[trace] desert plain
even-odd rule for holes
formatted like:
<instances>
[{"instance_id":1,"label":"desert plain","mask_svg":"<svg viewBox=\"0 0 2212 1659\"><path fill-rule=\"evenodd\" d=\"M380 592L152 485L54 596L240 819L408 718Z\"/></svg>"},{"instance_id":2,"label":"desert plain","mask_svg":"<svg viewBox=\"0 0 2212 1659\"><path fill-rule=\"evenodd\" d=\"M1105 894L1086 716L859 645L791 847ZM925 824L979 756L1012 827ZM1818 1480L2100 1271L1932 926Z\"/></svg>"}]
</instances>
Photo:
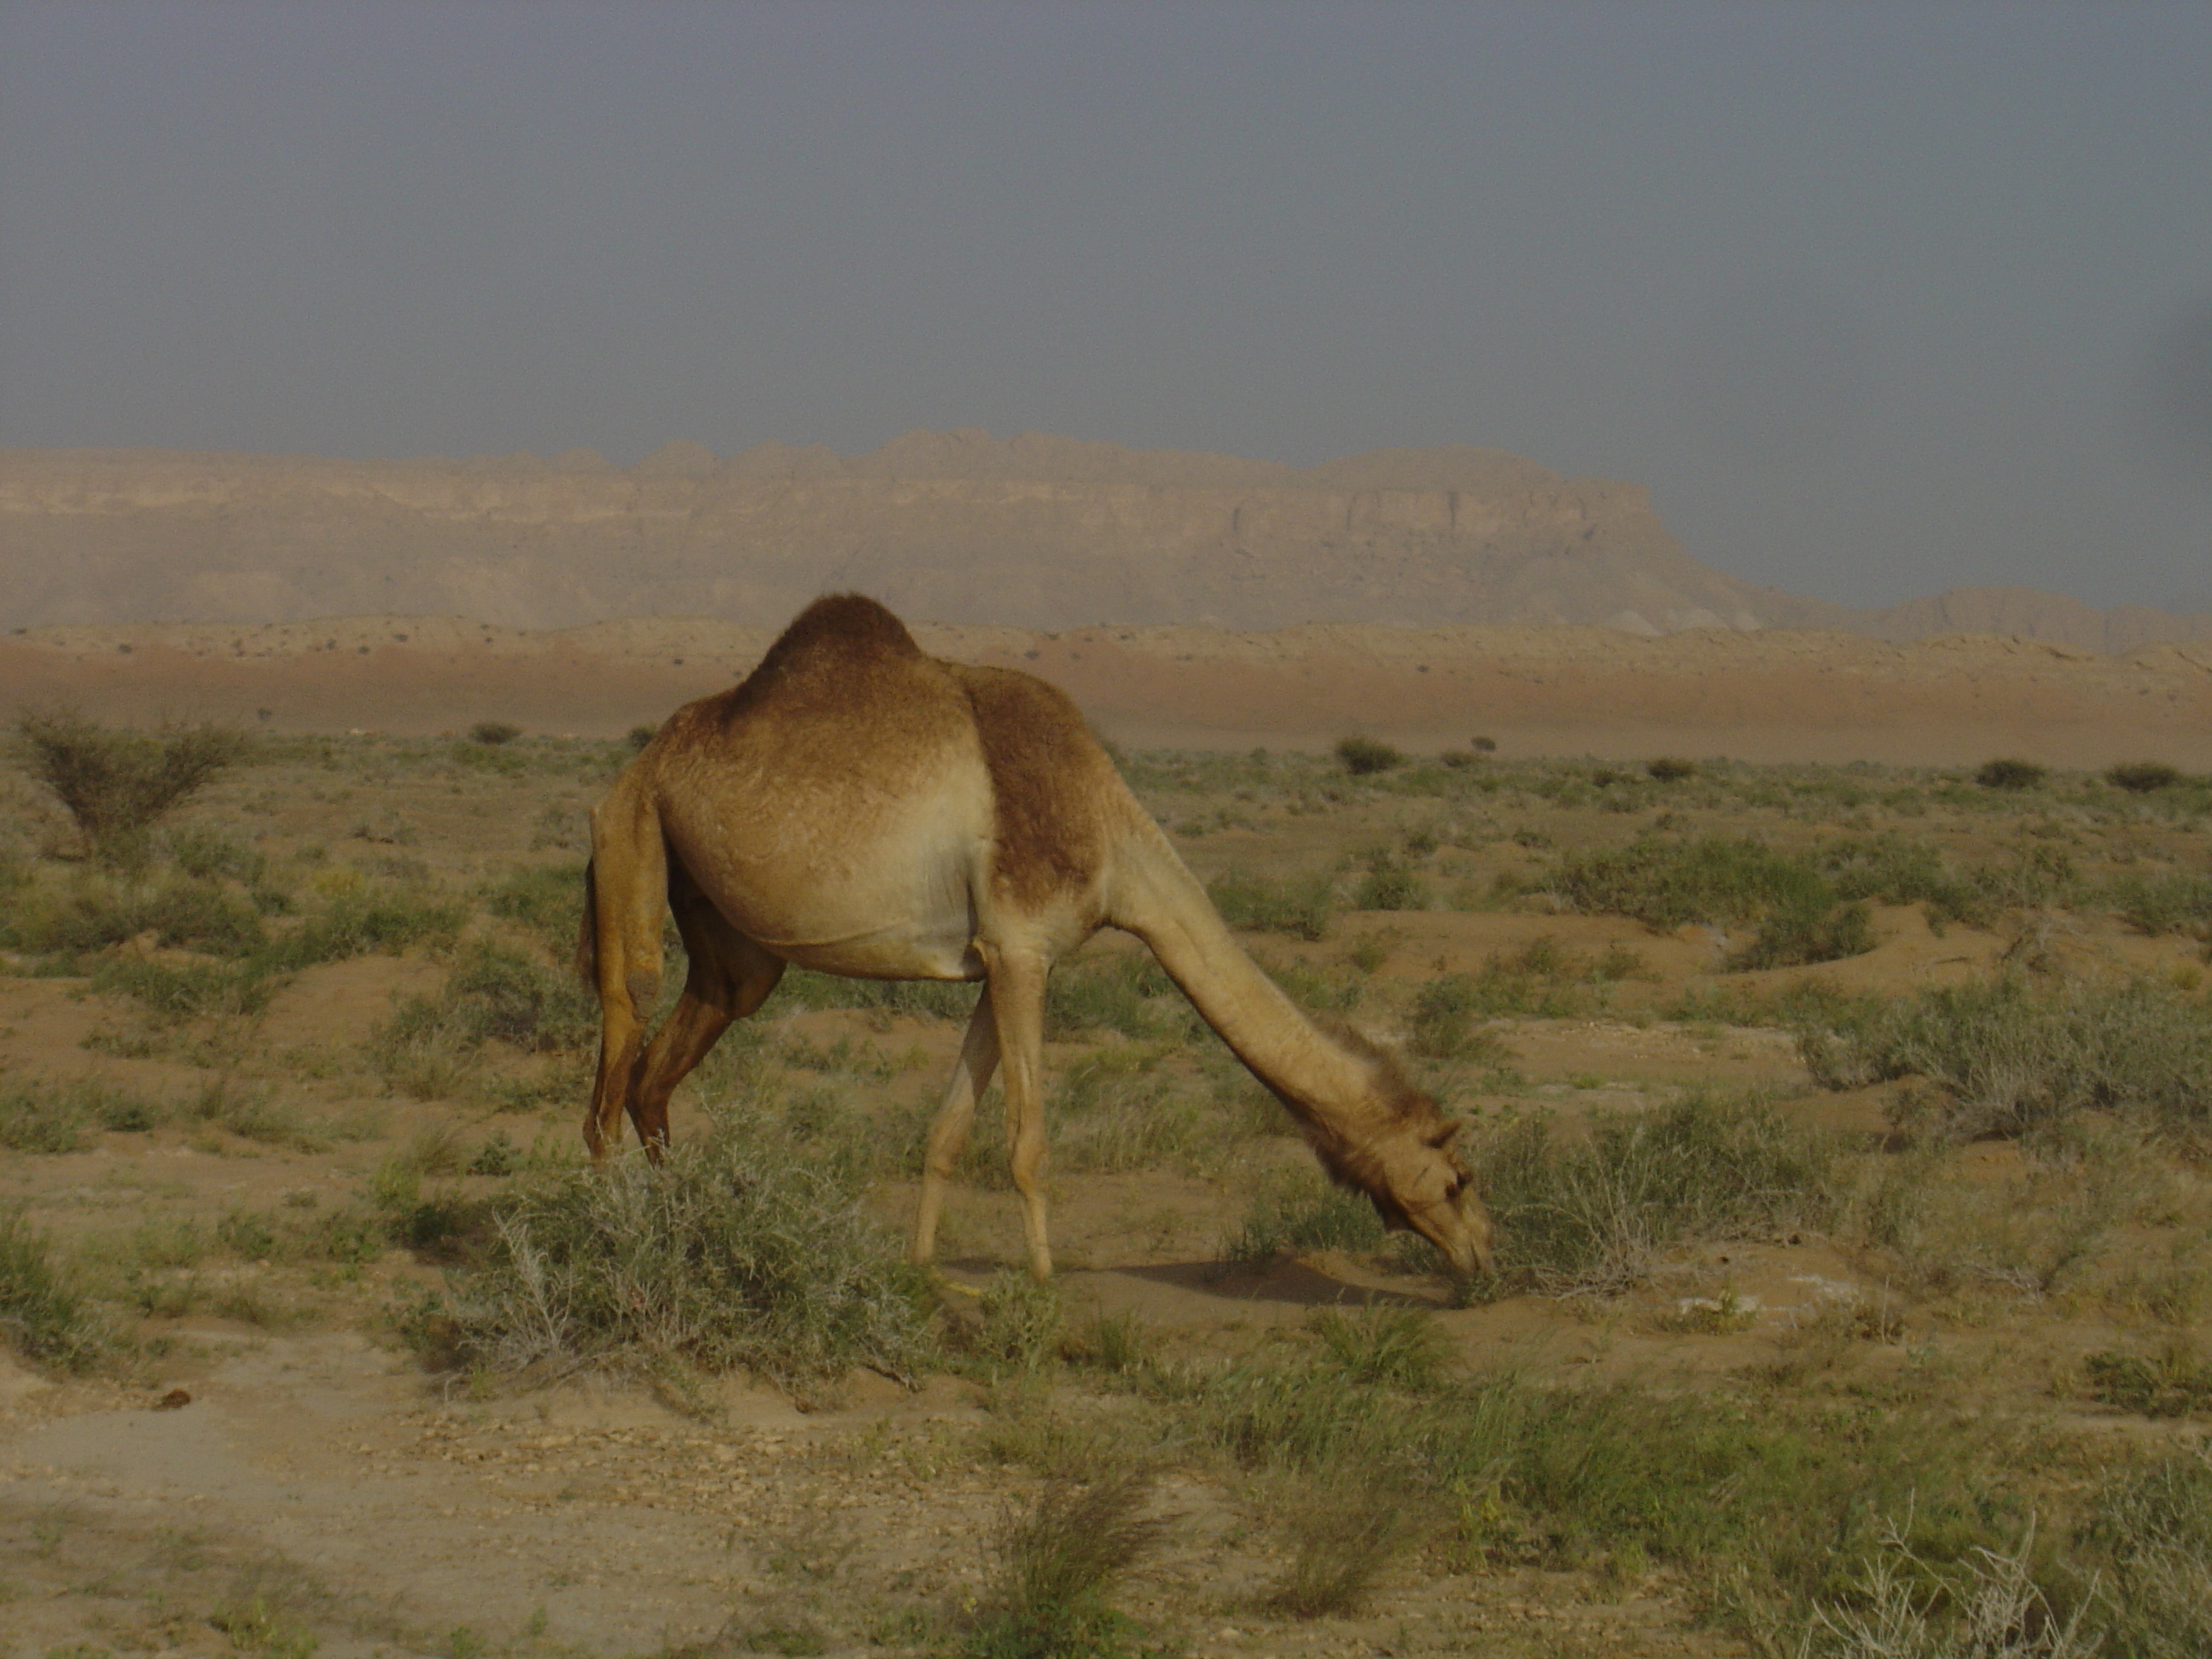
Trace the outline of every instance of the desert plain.
<instances>
[{"instance_id":1,"label":"desert plain","mask_svg":"<svg viewBox=\"0 0 2212 1659\"><path fill-rule=\"evenodd\" d=\"M740 674L767 639L724 623L631 623L550 636L400 617L337 623L33 630L0 642L6 694L145 733L219 720L249 746L144 839L99 852L15 752L0 856L0 1653L18 1659L151 1654L497 1656L966 1653L1874 1654L1851 1631L1900 1605L1938 1625L2010 1595L2021 1640L2096 1633L2112 1654L2201 1651L2212 1483L2199 1429L2212 1404L2212 1194L2203 1167L2212 1089L2212 761L2203 647L2151 645L2125 658L2023 641L1494 629L923 631L929 649L1038 671L1070 687L1251 951L1299 1000L1392 1042L1452 1116L1500 1228L1499 1276L1464 1286L1322 1181L1288 1122L1129 941L1104 934L1058 973L1048 1037L1057 1283L1031 1286L988 1103L928 1279L898 1267L921 1146L973 988L893 988L794 974L678 1093L674 1160L588 1173L578 1137L596 1029L569 973L588 809L660 714Z\"/></svg>"}]
</instances>

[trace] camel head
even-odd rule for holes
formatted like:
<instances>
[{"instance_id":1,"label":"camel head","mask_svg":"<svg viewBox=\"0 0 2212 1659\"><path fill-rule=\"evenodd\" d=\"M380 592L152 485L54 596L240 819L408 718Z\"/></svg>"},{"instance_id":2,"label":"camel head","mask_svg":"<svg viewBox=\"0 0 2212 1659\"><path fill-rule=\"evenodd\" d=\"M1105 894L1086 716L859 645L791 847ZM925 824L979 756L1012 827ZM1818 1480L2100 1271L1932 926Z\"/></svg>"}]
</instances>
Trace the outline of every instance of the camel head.
<instances>
[{"instance_id":1,"label":"camel head","mask_svg":"<svg viewBox=\"0 0 2212 1659\"><path fill-rule=\"evenodd\" d=\"M1366 1195L1389 1231L1416 1231L1438 1247L1455 1273L1464 1279L1495 1273L1492 1221L1455 1146L1461 1124L1444 1116L1433 1098L1411 1084L1394 1058L1349 1028L1329 1021L1330 1034L1364 1064L1370 1095L1363 1110L1340 1117L1333 1131L1300 1113L1310 1142L1333 1180Z\"/></svg>"}]
</instances>

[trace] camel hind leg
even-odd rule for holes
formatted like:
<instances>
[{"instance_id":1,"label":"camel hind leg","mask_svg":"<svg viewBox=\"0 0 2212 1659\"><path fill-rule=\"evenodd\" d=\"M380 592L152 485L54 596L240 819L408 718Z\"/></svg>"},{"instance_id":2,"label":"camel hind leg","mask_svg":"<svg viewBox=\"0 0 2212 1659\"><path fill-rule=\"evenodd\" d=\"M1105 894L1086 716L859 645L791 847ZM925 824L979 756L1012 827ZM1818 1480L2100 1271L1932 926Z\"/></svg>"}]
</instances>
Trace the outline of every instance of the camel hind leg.
<instances>
[{"instance_id":1,"label":"camel hind leg","mask_svg":"<svg viewBox=\"0 0 2212 1659\"><path fill-rule=\"evenodd\" d=\"M589 949L579 948L580 963L587 957L601 1007L601 1044L592 1098L583 1127L586 1144L595 1161L604 1158L618 1139L624 1115L635 1115L634 1097L644 1052L644 1028L659 992L662 969L662 931L667 901L666 854L657 816L648 801L618 784L616 791L592 815L592 853L587 884Z\"/></svg>"},{"instance_id":2,"label":"camel hind leg","mask_svg":"<svg viewBox=\"0 0 2212 1659\"><path fill-rule=\"evenodd\" d=\"M979 995L964 1036L961 1053L927 1138L921 1187L914 1229L910 1258L917 1264L927 1266L933 1256L935 1237L946 1190L967 1141L975 1110L999 1063L999 1043L990 998L987 993Z\"/></svg>"},{"instance_id":3,"label":"camel hind leg","mask_svg":"<svg viewBox=\"0 0 2212 1659\"><path fill-rule=\"evenodd\" d=\"M654 1153L668 1141L668 1103L674 1089L703 1059L730 1024L755 1012L778 984L786 963L733 929L677 861L670 860L666 896L689 958L685 988L677 1006L647 1048L627 1104L641 1143Z\"/></svg>"}]
</instances>

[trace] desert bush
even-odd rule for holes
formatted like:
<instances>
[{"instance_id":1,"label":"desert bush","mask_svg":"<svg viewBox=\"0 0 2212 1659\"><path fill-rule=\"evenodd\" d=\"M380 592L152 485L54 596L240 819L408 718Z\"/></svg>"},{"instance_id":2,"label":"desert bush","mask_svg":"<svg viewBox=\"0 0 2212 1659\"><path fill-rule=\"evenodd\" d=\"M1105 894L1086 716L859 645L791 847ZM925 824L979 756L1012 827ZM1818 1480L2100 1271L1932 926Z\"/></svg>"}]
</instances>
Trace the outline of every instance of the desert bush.
<instances>
[{"instance_id":1,"label":"desert bush","mask_svg":"<svg viewBox=\"0 0 2212 1659\"><path fill-rule=\"evenodd\" d=\"M565 953L574 948L582 921L585 866L580 861L518 868L485 886L483 894L490 913L523 924L554 950Z\"/></svg>"},{"instance_id":2,"label":"desert bush","mask_svg":"<svg viewBox=\"0 0 2212 1659\"><path fill-rule=\"evenodd\" d=\"M1729 922L1750 919L1776 908L1804 909L1836 902L1833 891L1809 866L1779 854L1753 840L1708 836L1692 842L1647 837L1623 848L1567 857L1554 872L1553 888L1568 903L1584 911L1625 914L1658 929L1672 929L1690 922Z\"/></svg>"},{"instance_id":3,"label":"desert bush","mask_svg":"<svg viewBox=\"0 0 2212 1659\"><path fill-rule=\"evenodd\" d=\"M416 888L369 889L338 895L321 911L273 939L255 957L255 966L265 972L289 972L310 966L377 952L397 955L415 945L447 946L457 939L466 920L466 906Z\"/></svg>"},{"instance_id":4,"label":"desert bush","mask_svg":"<svg viewBox=\"0 0 2212 1659\"><path fill-rule=\"evenodd\" d=\"M1661 757L1646 763L1645 770L1651 778L1661 782L1672 782L1683 781L1697 775L1698 768L1694 761L1677 757Z\"/></svg>"},{"instance_id":5,"label":"desert bush","mask_svg":"<svg viewBox=\"0 0 2212 1659\"><path fill-rule=\"evenodd\" d=\"M2185 933L2203 937L2212 936L2212 874L2172 872L2152 876L2129 874L2113 880L2107 888L2103 898L2124 921L2147 934Z\"/></svg>"},{"instance_id":6,"label":"desert bush","mask_svg":"<svg viewBox=\"0 0 2212 1659\"><path fill-rule=\"evenodd\" d=\"M500 746L512 743L522 735L521 727L508 722L494 720L479 721L471 726L468 735L471 742L486 746Z\"/></svg>"},{"instance_id":7,"label":"desert bush","mask_svg":"<svg viewBox=\"0 0 2212 1659\"><path fill-rule=\"evenodd\" d=\"M1729 954L1727 965L1735 970L1758 970L1815 964L1864 954L1877 945L1867 905L1856 902L1832 907L1779 908L1765 915L1750 943Z\"/></svg>"},{"instance_id":8,"label":"desert bush","mask_svg":"<svg viewBox=\"0 0 2212 1659\"><path fill-rule=\"evenodd\" d=\"M1425 883L1419 874L1388 849L1377 849L1364 856L1364 872L1353 891L1352 908L1361 910L1393 912L1425 909L1431 897Z\"/></svg>"},{"instance_id":9,"label":"desert bush","mask_svg":"<svg viewBox=\"0 0 2212 1659\"><path fill-rule=\"evenodd\" d=\"M1231 868L1206 884L1208 896L1229 926L1251 931L1280 933L1316 943L1328 936L1334 912L1333 882L1326 874L1276 878Z\"/></svg>"},{"instance_id":10,"label":"desert bush","mask_svg":"<svg viewBox=\"0 0 2212 1659\"><path fill-rule=\"evenodd\" d=\"M1844 901L1875 900L1887 905L1922 904L1932 925L1959 921L1978 925L1989 921L1996 883L1959 871L1933 842L1893 832L1840 839L1822 843L1809 854L1809 861L1831 884Z\"/></svg>"},{"instance_id":11,"label":"desert bush","mask_svg":"<svg viewBox=\"0 0 2212 1659\"><path fill-rule=\"evenodd\" d=\"M624 738L624 743L632 752L641 752L652 742L659 729L657 725L640 724L631 727Z\"/></svg>"},{"instance_id":12,"label":"desert bush","mask_svg":"<svg viewBox=\"0 0 2212 1659\"><path fill-rule=\"evenodd\" d=\"M2076 1570L2094 1576L2099 1616L2107 1622L2108 1651L2117 1659L2185 1659L2212 1651L2212 1458L2202 1440L2159 1456L2146 1466L2108 1474L2094 1494L2074 1541L2082 1558Z\"/></svg>"},{"instance_id":13,"label":"desert bush","mask_svg":"<svg viewBox=\"0 0 2212 1659\"><path fill-rule=\"evenodd\" d=\"M1727 1098L1696 1092L1662 1109L1595 1117L1583 1137L1563 1138L1547 1117L1531 1117L1482 1138L1474 1154L1479 1187L1498 1228L1500 1280L1554 1295L1617 1292L1644 1281L1670 1253L1693 1241L1761 1236L1817 1221L1828 1212L1839 1147L1832 1138L1790 1122L1771 1101L1760 1097Z\"/></svg>"},{"instance_id":14,"label":"desert bush","mask_svg":"<svg viewBox=\"0 0 2212 1659\"><path fill-rule=\"evenodd\" d=\"M1403 764L1406 758L1402 752L1388 744L1369 737L1354 735L1340 739L1334 749L1340 763L1346 772L1358 776L1371 775L1393 769Z\"/></svg>"},{"instance_id":15,"label":"desert bush","mask_svg":"<svg viewBox=\"0 0 2212 1659\"><path fill-rule=\"evenodd\" d=\"M857 1364L909 1376L931 1351L919 1277L867 1212L859 1191L757 1120L718 1112L704 1139L675 1145L659 1166L636 1156L605 1169L572 1170L520 1185L496 1205L496 1239L485 1262L457 1278L453 1311L463 1352L502 1371L540 1367L636 1369L673 1361L710 1371L741 1367L787 1384L836 1376Z\"/></svg>"},{"instance_id":16,"label":"desert bush","mask_svg":"<svg viewBox=\"0 0 2212 1659\"><path fill-rule=\"evenodd\" d=\"M91 977L94 991L130 997L160 1023L172 1023L207 1018L255 1014L265 1008L277 988L276 981L257 971L252 963L190 962L173 963L125 957L101 962Z\"/></svg>"},{"instance_id":17,"label":"desert bush","mask_svg":"<svg viewBox=\"0 0 2212 1659\"><path fill-rule=\"evenodd\" d=\"M1799 1028L1800 1050L1816 1082L1838 1089L1915 1076L1929 1085L1907 1103L1913 1127L1954 1138L2027 1130L2084 1109L2100 1109L2166 1128L2200 1125L2212 1110L2212 1017L2203 1005L2160 979L2077 982L2045 989L2015 975L1953 988L1936 988L1895 1002L1869 1000L1835 1004Z\"/></svg>"},{"instance_id":18,"label":"desert bush","mask_svg":"<svg viewBox=\"0 0 2212 1659\"><path fill-rule=\"evenodd\" d=\"M148 834L158 821L250 753L249 740L241 733L213 726L163 727L151 735L115 731L71 713L25 713L16 722L28 772L54 795L76 825L89 854L102 860L129 863L143 856Z\"/></svg>"},{"instance_id":19,"label":"desert bush","mask_svg":"<svg viewBox=\"0 0 2212 1659\"><path fill-rule=\"evenodd\" d=\"M2106 781L2115 787L2133 793L2146 793L2168 788L2182 781L2183 775L2179 769L2165 763L2152 761L2139 761L2115 764L2104 774Z\"/></svg>"},{"instance_id":20,"label":"desert bush","mask_svg":"<svg viewBox=\"0 0 2212 1659\"><path fill-rule=\"evenodd\" d=\"M149 880L88 873L60 888L46 890L16 906L3 927L16 948L39 953L78 953L102 949L149 934L156 945L232 957L246 956L264 943L266 934L259 911L245 898L214 883L174 877Z\"/></svg>"},{"instance_id":21,"label":"desert bush","mask_svg":"<svg viewBox=\"0 0 2212 1659\"><path fill-rule=\"evenodd\" d=\"M995 1591L973 1623L958 1650L963 1659L1073 1659L1076 1656L1119 1656L1158 1650L1139 1647L1137 1626L1108 1606L1104 1596L1159 1545L1165 1522L1143 1515L1152 1484L1146 1471L1130 1471L1084 1486L1066 1479L1049 1480L1030 1504L1007 1513L995 1544L1000 1563Z\"/></svg>"},{"instance_id":22,"label":"desert bush","mask_svg":"<svg viewBox=\"0 0 2212 1659\"><path fill-rule=\"evenodd\" d=\"M1988 761L1975 774L1975 782L1988 790L2021 791L2039 787L2047 775L2047 769L2035 763L2015 757L2004 757Z\"/></svg>"},{"instance_id":23,"label":"desert bush","mask_svg":"<svg viewBox=\"0 0 2212 1659\"><path fill-rule=\"evenodd\" d=\"M71 1370L88 1370L112 1349L111 1337L85 1298L55 1259L50 1239L30 1226L20 1206L0 1210L0 1338L27 1358Z\"/></svg>"},{"instance_id":24,"label":"desert bush","mask_svg":"<svg viewBox=\"0 0 2212 1659\"><path fill-rule=\"evenodd\" d=\"M1502 1060L1507 1051L1496 1032L1475 1022L1500 1013L1522 1012L1522 1008L1500 1004L1516 1004L1522 999L1500 992L1507 981L1491 975L1446 974L1427 981L1415 994L1408 1012L1410 1048L1413 1053L1430 1059L1480 1061Z\"/></svg>"},{"instance_id":25,"label":"desert bush","mask_svg":"<svg viewBox=\"0 0 2212 1659\"><path fill-rule=\"evenodd\" d=\"M437 994L408 999L371 1039L372 1059L391 1083L423 1098L451 1091L465 1058L495 1039L526 1052L574 1051L586 1047L598 1035L598 1012L588 994L573 978L489 942L480 942L460 958Z\"/></svg>"}]
</instances>

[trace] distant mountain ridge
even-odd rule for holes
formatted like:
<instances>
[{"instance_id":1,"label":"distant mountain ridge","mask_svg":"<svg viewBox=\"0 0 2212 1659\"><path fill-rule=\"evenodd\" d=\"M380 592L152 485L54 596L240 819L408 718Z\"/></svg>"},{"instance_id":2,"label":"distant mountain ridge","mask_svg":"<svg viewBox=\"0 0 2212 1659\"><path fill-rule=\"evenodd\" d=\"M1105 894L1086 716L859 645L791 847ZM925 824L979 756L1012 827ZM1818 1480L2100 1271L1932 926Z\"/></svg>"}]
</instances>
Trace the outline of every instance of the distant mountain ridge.
<instances>
[{"instance_id":1,"label":"distant mountain ridge","mask_svg":"<svg viewBox=\"0 0 2212 1659\"><path fill-rule=\"evenodd\" d=\"M672 442L626 470L592 453L375 461L144 450L0 451L0 628L193 621L263 623L361 614L463 615L505 627L557 629L620 617L693 616L772 627L824 588L860 587L917 619L1052 631L1113 623L1271 629L1317 621L1422 626L1595 624L1642 634L1813 627L1903 640L1948 632L2002 632L2112 653L2155 641L2212 640L2212 617L2094 607L2023 588L1966 589L1881 611L1856 611L1748 584L1697 562L1665 529L1640 486L1560 476L1523 457L1463 446L1379 451L1307 467L1195 452L1149 451L1036 434L1001 439L969 430L911 433L861 457L771 442L724 459L697 443Z\"/></svg>"}]
</instances>

